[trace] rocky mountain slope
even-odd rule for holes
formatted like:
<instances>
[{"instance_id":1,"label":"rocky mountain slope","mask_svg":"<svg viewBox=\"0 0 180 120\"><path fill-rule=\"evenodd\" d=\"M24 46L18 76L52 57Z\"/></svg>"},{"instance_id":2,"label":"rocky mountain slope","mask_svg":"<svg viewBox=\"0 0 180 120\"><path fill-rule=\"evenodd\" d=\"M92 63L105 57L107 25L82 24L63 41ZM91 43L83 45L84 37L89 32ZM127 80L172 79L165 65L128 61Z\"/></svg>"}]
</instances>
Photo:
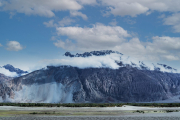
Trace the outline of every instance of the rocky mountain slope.
<instances>
[{"instance_id":1,"label":"rocky mountain slope","mask_svg":"<svg viewBox=\"0 0 180 120\"><path fill-rule=\"evenodd\" d=\"M109 102L150 102L164 100L180 94L180 73L165 72L161 71L162 68L151 70L147 68L149 67L142 62L136 63L136 66L132 64L128 64L123 61L116 61L117 65L119 65L119 69L113 69L105 67L97 68L81 68L69 66L59 66L55 67L53 66L49 66L45 69L38 70L23 76L15 78L11 80L6 82L0 83L0 102L34 102L57 103L74 103L94 102L98 103ZM167 67L167 69L174 69L163 65L159 65L162 67ZM106 55L106 52L105 52L99 56ZM80 57L87 57L88 53L87 54ZM100 55L95 53L95 55Z\"/></svg>"},{"instance_id":2,"label":"rocky mountain slope","mask_svg":"<svg viewBox=\"0 0 180 120\"><path fill-rule=\"evenodd\" d=\"M0 82L5 82L9 81L13 79L12 77L5 76L5 75L0 73Z\"/></svg>"}]
</instances>

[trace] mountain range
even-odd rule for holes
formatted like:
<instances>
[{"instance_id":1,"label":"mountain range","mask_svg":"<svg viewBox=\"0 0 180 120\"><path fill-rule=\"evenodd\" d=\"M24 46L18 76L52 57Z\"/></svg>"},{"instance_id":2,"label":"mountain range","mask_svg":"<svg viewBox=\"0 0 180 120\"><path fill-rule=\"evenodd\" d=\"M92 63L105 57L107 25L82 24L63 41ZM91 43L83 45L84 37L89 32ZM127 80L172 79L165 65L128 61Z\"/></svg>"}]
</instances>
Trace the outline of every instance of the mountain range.
<instances>
[{"instance_id":1,"label":"mountain range","mask_svg":"<svg viewBox=\"0 0 180 120\"><path fill-rule=\"evenodd\" d=\"M167 65L159 63L154 64L136 60L124 55L121 53L109 50L105 50L103 51L98 51L86 52L82 54L78 53L74 55L69 52L67 52L63 55L69 59L76 58L83 58L89 59L92 57L101 58L106 56L112 57L113 54L120 59L116 59L114 62L118 67L113 69L104 65L100 67L91 67L81 68L77 66L65 65L49 66L48 65L46 69L42 69L34 71L25 75L21 72L17 72L19 69L15 72L21 74L21 76L13 78L0 74L0 102L18 102L53 103L84 103L91 102L89 103L124 102L153 102L167 100L179 95L180 93L180 74L178 73L178 69L173 68ZM11 68L13 68L12 66L8 69L6 66L5 68L14 72Z\"/></svg>"}]
</instances>

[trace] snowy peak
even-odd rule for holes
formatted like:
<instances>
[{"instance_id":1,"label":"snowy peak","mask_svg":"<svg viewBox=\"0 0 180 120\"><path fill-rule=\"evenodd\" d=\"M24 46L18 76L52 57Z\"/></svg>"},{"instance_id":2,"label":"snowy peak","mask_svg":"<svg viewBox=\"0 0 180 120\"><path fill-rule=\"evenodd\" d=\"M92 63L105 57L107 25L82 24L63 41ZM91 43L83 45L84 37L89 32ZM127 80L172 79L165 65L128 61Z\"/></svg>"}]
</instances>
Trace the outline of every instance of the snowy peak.
<instances>
[{"instance_id":1,"label":"snowy peak","mask_svg":"<svg viewBox=\"0 0 180 120\"><path fill-rule=\"evenodd\" d=\"M77 53L76 55L69 53L71 52L66 52L64 55L64 56L72 58L81 57L82 59L86 59L86 63L89 64L91 63L87 63L92 61L92 58L94 64L98 62L100 63L97 63L102 65L98 67L108 67L117 69L121 67L132 67L136 68L140 70L145 70L158 71L172 73L176 73L180 72L176 69L164 64L156 63L150 63L152 62L138 60L134 58L124 55L123 54L116 51L108 50L101 50L103 51L98 51L86 52L82 54ZM112 67L113 63L117 64L117 67ZM98 57L100 56L104 56L104 58L102 61L102 57ZM110 62L110 61L107 60L111 60L113 61L111 65ZM87 61L87 59L89 56L89 61ZM96 59L90 57L97 57L95 58ZM93 65L92 65L88 67L92 67Z\"/></svg>"},{"instance_id":2,"label":"snowy peak","mask_svg":"<svg viewBox=\"0 0 180 120\"><path fill-rule=\"evenodd\" d=\"M100 51L96 51L86 52L82 54L77 53L76 55L71 54L70 52L66 52L64 55L68 57L84 57L97 56L102 56L109 55L113 53L117 53L118 54L123 55L123 54L116 51L108 50L104 50Z\"/></svg>"},{"instance_id":3,"label":"snowy peak","mask_svg":"<svg viewBox=\"0 0 180 120\"><path fill-rule=\"evenodd\" d=\"M18 74L19 75L25 74L29 72L25 71L24 71L18 68L16 68L9 64L5 65L2 67L5 68L5 69L11 71L9 72L14 72Z\"/></svg>"},{"instance_id":4,"label":"snowy peak","mask_svg":"<svg viewBox=\"0 0 180 120\"><path fill-rule=\"evenodd\" d=\"M178 70L171 67L164 64L162 64L156 63L160 66L162 66L166 69L173 70Z\"/></svg>"},{"instance_id":5,"label":"snowy peak","mask_svg":"<svg viewBox=\"0 0 180 120\"><path fill-rule=\"evenodd\" d=\"M176 69L164 64L157 63L157 68L160 69L161 68L162 70L162 68L168 71L175 72L177 72L177 69Z\"/></svg>"}]
</instances>

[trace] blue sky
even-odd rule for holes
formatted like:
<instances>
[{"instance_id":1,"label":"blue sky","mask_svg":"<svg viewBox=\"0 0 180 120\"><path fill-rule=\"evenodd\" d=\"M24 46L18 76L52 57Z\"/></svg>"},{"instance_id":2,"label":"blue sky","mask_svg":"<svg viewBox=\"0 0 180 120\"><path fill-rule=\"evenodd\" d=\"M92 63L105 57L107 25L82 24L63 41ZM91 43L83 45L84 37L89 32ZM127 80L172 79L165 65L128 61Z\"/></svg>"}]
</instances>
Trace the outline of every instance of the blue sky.
<instances>
[{"instance_id":1,"label":"blue sky","mask_svg":"<svg viewBox=\"0 0 180 120\"><path fill-rule=\"evenodd\" d=\"M180 66L180 6L180 1L176 0L172 1L166 0L94 0L20 0L0 0L0 66L7 64L11 64L17 67L27 70L42 63L43 60L60 59L64 53L64 52L69 51L73 53L80 52L80 53L95 50L114 50L141 60L145 60L164 63L172 66L176 68Z\"/></svg>"}]
</instances>

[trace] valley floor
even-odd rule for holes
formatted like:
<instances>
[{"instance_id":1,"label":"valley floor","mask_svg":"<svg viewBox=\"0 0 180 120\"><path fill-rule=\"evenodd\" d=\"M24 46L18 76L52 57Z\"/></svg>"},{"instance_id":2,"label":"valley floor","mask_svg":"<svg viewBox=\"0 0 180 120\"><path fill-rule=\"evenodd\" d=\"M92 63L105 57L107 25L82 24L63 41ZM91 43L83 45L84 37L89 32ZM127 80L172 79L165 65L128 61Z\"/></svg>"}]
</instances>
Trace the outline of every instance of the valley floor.
<instances>
[{"instance_id":1,"label":"valley floor","mask_svg":"<svg viewBox=\"0 0 180 120\"><path fill-rule=\"evenodd\" d=\"M127 106L125 105L121 107L107 107L103 108L99 107L83 107L79 108L63 107L20 107L4 106L0 106L0 120L180 120L180 107L162 107L164 108L156 107L147 107Z\"/></svg>"}]
</instances>

